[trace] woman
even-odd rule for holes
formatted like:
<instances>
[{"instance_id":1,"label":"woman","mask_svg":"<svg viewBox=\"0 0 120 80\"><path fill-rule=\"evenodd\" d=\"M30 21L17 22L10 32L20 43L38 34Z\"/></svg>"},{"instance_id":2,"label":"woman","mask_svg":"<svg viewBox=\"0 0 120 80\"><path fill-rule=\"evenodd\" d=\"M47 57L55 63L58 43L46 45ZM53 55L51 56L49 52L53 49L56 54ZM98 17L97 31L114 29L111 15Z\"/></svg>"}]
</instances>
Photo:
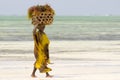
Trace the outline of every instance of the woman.
<instances>
[{"instance_id":1,"label":"woman","mask_svg":"<svg viewBox=\"0 0 120 80\"><path fill-rule=\"evenodd\" d=\"M39 24L33 29L34 46L34 53L36 60L34 64L34 68L31 76L34 77L36 77L35 73L38 68L41 73L46 73L46 77L52 77L51 74L50 76L48 72L52 70L51 69L47 67L47 63L48 65L50 63L49 56L49 48L48 50L49 44L49 40L46 34L44 33L45 25Z\"/></svg>"}]
</instances>

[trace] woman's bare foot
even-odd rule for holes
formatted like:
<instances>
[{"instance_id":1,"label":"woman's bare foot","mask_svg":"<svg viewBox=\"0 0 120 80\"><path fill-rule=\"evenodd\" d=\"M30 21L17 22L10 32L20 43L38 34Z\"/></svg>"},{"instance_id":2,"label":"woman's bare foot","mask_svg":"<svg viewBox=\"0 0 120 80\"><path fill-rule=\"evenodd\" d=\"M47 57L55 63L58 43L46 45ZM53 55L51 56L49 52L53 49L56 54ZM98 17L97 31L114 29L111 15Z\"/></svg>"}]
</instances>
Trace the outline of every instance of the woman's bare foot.
<instances>
[{"instance_id":1,"label":"woman's bare foot","mask_svg":"<svg viewBox=\"0 0 120 80\"><path fill-rule=\"evenodd\" d=\"M31 77L36 78L37 76L33 74L32 73Z\"/></svg>"},{"instance_id":2,"label":"woman's bare foot","mask_svg":"<svg viewBox=\"0 0 120 80\"><path fill-rule=\"evenodd\" d=\"M54 76L52 75L47 75L46 78L52 78Z\"/></svg>"},{"instance_id":3,"label":"woman's bare foot","mask_svg":"<svg viewBox=\"0 0 120 80\"><path fill-rule=\"evenodd\" d=\"M31 77L36 78L37 76L36 77L35 73L37 69L34 67L33 71L31 75Z\"/></svg>"},{"instance_id":4,"label":"woman's bare foot","mask_svg":"<svg viewBox=\"0 0 120 80\"><path fill-rule=\"evenodd\" d=\"M53 76L54 75L50 75L47 71L46 74L46 78L52 78Z\"/></svg>"}]
</instances>

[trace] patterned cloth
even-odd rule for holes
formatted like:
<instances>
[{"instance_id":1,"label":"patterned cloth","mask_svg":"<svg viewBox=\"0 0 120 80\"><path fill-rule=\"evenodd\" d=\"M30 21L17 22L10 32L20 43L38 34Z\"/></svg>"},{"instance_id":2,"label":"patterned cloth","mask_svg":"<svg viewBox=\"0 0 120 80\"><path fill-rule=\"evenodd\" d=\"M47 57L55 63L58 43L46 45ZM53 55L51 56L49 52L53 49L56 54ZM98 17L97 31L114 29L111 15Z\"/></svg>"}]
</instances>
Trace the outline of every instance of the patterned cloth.
<instances>
[{"instance_id":1,"label":"patterned cloth","mask_svg":"<svg viewBox=\"0 0 120 80\"><path fill-rule=\"evenodd\" d=\"M50 62L49 57L49 53L48 49L49 43L50 43L48 38L46 34L44 33L40 33L38 30L38 33L37 31L35 35L33 35L34 39L34 52L36 60L34 64L35 68L39 69L41 73L47 72L51 71L51 69L47 67L47 64L51 63Z\"/></svg>"}]
</instances>

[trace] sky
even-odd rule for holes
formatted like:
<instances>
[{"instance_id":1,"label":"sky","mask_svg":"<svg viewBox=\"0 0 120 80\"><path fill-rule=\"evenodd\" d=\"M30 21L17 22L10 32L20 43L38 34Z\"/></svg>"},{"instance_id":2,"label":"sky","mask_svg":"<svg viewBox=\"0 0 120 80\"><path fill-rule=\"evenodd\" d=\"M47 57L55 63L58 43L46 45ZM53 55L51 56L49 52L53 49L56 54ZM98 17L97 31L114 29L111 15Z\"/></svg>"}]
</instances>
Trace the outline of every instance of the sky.
<instances>
[{"instance_id":1,"label":"sky","mask_svg":"<svg viewBox=\"0 0 120 80\"><path fill-rule=\"evenodd\" d=\"M41 4L43 5L47 3L48 4L52 6L56 13L56 15L61 16L61 15L70 16L88 16L93 15L91 16L96 15L116 15L114 16L120 15L120 0L0 0L0 15L27 15L27 11L29 7L34 5Z\"/></svg>"}]
</instances>

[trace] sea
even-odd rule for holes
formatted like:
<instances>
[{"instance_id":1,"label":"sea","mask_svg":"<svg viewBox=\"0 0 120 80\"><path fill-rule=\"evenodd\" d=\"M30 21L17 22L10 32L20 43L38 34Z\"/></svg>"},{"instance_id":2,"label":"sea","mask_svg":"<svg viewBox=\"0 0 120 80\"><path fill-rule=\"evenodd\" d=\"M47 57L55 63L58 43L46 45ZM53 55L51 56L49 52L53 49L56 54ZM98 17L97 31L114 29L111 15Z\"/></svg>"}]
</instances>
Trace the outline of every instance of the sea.
<instances>
[{"instance_id":1,"label":"sea","mask_svg":"<svg viewBox=\"0 0 120 80\"><path fill-rule=\"evenodd\" d=\"M53 24L50 25L46 25L45 32L51 41L52 40L110 40L120 40L120 16L55 16ZM28 19L27 16L19 16L13 15L15 16L0 16L0 41L32 41L33 39L32 35L32 31L34 27L31 23L31 20Z\"/></svg>"}]
</instances>

